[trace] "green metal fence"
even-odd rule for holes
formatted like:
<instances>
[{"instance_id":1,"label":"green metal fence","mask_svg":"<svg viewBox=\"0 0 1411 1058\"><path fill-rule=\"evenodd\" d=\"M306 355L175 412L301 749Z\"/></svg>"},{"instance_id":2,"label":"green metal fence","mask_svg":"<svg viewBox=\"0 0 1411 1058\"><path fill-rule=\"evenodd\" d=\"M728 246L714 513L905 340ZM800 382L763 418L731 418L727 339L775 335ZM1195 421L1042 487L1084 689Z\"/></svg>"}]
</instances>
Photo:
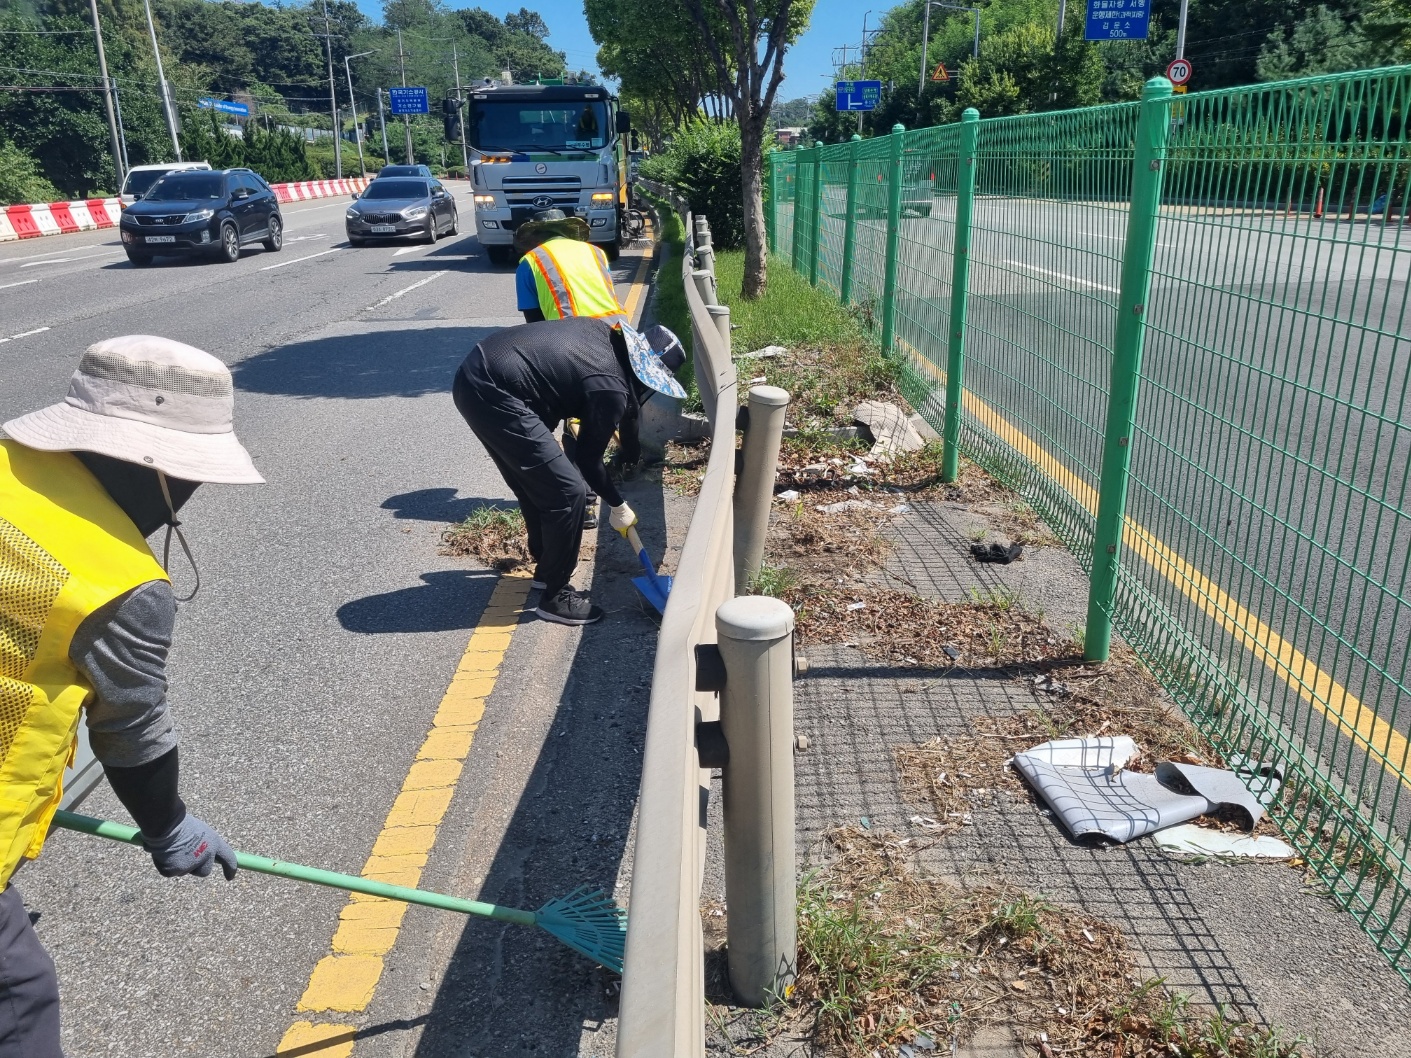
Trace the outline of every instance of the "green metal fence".
<instances>
[{"instance_id":1,"label":"green metal fence","mask_svg":"<svg viewBox=\"0 0 1411 1058\"><path fill-rule=\"evenodd\" d=\"M961 451L1021 492L1075 553L1092 578L1084 652L1105 660L1114 631L1134 646L1189 715L1229 759L1276 762L1285 782L1269 813L1327 886L1411 983L1411 684L1407 683L1411 624L1411 243L1411 66L1179 97L1156 78L1138 103L988 120L927 129L771 156L773 251L853 305L904 363L908 394L944 436L949 477Z\"/></svg>"}]
</instances>

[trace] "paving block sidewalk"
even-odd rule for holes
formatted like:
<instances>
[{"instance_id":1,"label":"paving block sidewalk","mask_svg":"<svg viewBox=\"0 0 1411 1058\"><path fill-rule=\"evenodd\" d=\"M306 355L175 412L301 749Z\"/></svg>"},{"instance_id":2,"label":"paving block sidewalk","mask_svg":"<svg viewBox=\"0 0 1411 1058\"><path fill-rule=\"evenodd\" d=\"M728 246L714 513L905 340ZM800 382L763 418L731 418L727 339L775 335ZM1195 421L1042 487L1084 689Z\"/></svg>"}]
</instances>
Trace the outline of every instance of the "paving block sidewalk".
<instances>
[{"instance_id":1,"label":"paving block sidewalk","mask_svg":"<svg viewBox=\"0 0 1411 1058\"><path fill-rule=\"evenodd\" d=\"M1350 918L1305 883L1302 870L1285 864L1185 863L1168 856L1147 839L1101 849L1075 843L1029 799L997 788L975 801L971 825L941 838L920 854L923 872L965 887L1002 879L1107 920L1125 932L1146 972L1203 1006L1220 1005L1316 1041L1317 1053L1360 1058L1411 1056L1411 993ZM1019 669L957 669L947 673L893 667L842 645L809 645L810 673L796 684L796 730L809 738L808 750L795 756L801 870L826 860L824 834L841 825L863 825L920 839L928 833L909 819L928 810L903 800L894 749L939 737L973 735L975 717L1005 718L1033 707L1038 693ZM896 547L887 571L922 594L950 602L969 601L971 590L1008 592L1064 635L1085 620L1087 580L1068 551L1058 547L1026 548L1024 558L1010 566L979 565L969 556L970 545L985 518L978 508L940 501L919 503L892 524ZM1035 1050L986 1037L969 1054L1034 1054ZM812 1053L799 1041L777 1040L766 1053L778 1055ZM729 1053L716 1037L712 1053Z\"/></svg>"}]
</instances>

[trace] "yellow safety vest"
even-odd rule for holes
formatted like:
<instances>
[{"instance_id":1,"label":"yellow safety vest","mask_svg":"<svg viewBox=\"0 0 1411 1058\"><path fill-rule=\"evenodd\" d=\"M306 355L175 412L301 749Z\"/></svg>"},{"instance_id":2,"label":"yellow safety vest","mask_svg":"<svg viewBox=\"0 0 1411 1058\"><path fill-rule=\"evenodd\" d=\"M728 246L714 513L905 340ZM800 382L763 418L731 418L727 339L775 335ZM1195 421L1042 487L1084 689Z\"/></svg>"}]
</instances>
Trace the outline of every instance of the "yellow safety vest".
<instances>
[{"instance_id":1,"label":"yellow safety vest","mask_svg":"<svg viewBox=\"0 0 1411 1058\"><path fill-rule=\"evenodd\" d=\"M60 798L63 772L72 758L81 708L94 690L69 658L70 644L81 623L99 608L142 583L168 578L133 523L74 454L35 451L9 439L0 441L0 889L6 884L21 860L39 855Z\"/></svg>"},{"instance_id":2,"label":"yellow safety vest","mask_svg":"<svg viewBox=\"0 0 1411 1058\"><path fill-rule=\"evenodd\" d=\"M628 322L625 310L618 301L605 255L590 243L568 238L555 238L544 243L524 256L534 275L540 309L547 321L576 316L602 318L615 325Z\"/></svg>"}]
</instances>

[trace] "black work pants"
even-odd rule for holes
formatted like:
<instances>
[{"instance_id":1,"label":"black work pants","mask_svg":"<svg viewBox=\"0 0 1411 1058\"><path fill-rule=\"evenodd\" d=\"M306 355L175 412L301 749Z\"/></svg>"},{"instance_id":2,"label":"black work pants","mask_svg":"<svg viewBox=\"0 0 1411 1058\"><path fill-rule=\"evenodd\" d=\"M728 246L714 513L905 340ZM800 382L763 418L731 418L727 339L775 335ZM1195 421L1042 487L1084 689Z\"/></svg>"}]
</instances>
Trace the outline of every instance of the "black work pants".
<instances>
[{"instance_id":1,"label":"black work pants","mask_svg":"<svg viewBox=\"0 0 1411 1058\"><path fill-rule=\"evenodd\" d=\"M502 390L482 367L468 361L466 368L457 371L452 392L456 406L486 450L519 503L526 525L529 549L536 562L535 578L544 582L546 597L567 585L578 561L588 489L579 470L568 458L543 420L518 398Z\"/></svg>"},{"instance_id":2,"label":"black work pants","mask_svg":"<svg viewBox=\"0 0 1411 1058\"><path fill-rule=\"evenodd\" d=\"M63 1058L60 1045L58 981L53 961L42 945L31 923L19 890L11 883L0 895L0 1058Z\"/></svg>"}]
</instances>

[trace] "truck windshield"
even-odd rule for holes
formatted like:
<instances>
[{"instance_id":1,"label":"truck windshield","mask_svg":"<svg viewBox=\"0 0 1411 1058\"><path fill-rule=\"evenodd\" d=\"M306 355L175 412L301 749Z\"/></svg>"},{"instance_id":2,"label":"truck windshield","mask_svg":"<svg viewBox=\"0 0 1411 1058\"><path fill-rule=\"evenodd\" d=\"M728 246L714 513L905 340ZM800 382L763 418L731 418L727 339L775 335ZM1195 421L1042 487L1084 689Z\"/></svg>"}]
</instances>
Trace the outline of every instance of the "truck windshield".
<instances>
[{"instance_id":1,"label":"truck windshield","mask_svg":"<svg viewBox=\"0 0 1411 1058\"><path fill-rule=\"evenodd\" d=\"M184 201L221 199L225 194L225 180L223 174L207 172L177 172L164 175L143 197L143 201Z\"/></svg>"},{"instance_id":2,"label":"truck windshield","mask_svg":"<svg viewBox=\"0 0 1411 1058\"><path fill-rule=\"evenodd\" d=\"M481 151L494 150L596 150L606 145L610 135L607 106L601 101L554 100L542 102L475 102L470 116L469 133L471 145Z\"/></svg>"}]
</instances>

